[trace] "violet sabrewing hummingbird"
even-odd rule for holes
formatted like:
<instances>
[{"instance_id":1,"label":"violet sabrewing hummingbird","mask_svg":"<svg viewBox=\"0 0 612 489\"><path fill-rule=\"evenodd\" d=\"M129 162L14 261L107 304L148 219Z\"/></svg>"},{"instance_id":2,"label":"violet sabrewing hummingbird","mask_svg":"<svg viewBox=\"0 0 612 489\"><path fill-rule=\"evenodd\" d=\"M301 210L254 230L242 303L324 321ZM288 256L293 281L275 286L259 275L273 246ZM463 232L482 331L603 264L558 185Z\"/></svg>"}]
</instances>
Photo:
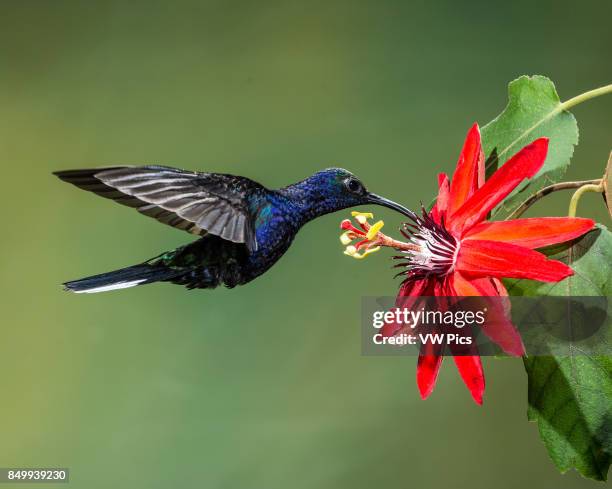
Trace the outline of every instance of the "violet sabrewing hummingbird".
<instances>
[{"instance_id":1,"label":"violet sabrewing hummingbird","mask_svg":"<svg viewBox=\"0 0 612 489\"><path fill-rule=\"evenodd\" d=\"M65 289L77 293L91 293L113 290L162 281L182 285L188 288L214 288L222 284L231 288L251 281L265 272L286 252L300 228L313 219L328 213L363 204L375 204L387 207L409 216L411 211L394 202L372 193L352 174L345 169L333 168L320 171L299 182L277 190L271 190L248 178L225 174L194 172L162 166L118 166L105 168L60 171L55 173L60 179L119 203L137 209L140 213L154 218L163 223L199 236L197 240L136 265L90 277L64 283Z\"/></svg>"}]
</instances>

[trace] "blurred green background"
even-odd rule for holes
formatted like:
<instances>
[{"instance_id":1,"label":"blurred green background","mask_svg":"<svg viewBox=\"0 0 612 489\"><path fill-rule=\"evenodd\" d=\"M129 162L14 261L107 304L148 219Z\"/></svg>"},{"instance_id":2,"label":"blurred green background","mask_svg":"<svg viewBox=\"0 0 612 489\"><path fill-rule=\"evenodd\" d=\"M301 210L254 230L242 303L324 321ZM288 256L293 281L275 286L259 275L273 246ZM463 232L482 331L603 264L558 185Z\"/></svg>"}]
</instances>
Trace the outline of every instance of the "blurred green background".
<instances>
[{"instance_id":1,"label":"blurred green background","mask_svg":"<svg viewBox=\"0 0 612 489\"><path fill-rule=\"evenodd\" d=\"M273 187L288 184L330 165L344 166L360 176L372 190L411 206L431 201L438 171L451 171L470 123L486 123L505 107L507 82L522 74L544 74L554 79L562 100L612 81L610 3L598 1L432 2L371 1L263 2L229 1L0 1L0 160L2 167L3 230L0 245L2 320L0 351L0 466L69 466L72 488L313 488L498 487L580 488L597 486L572 472L560 476L550 460L533 424L526 422L526 380L521 361L485 359L487 386L484 407L475 406L451 362L445 361L435 393L423 403L415 387L415 358L362 357L360 353L360 296L394 294L398 283L384 254L360 263L342 256L337 224L347 213L329 215L307 226L279 264L256 282L234 290L190 291L164 284L87 297L63 293L60 282L138 262L190 240L190 236L62 183L50 174L52 170L104 165L157 163L244 175ZM611 148L611 99L599 99L574 109L582 132L569 178L598 178ZM564 215L570 194L560 193L534 207L534 214ZM610 225L599 196L585 196L578 212ZM399 217L373 208L393 229Z\"/></svg>"}]
</instances>

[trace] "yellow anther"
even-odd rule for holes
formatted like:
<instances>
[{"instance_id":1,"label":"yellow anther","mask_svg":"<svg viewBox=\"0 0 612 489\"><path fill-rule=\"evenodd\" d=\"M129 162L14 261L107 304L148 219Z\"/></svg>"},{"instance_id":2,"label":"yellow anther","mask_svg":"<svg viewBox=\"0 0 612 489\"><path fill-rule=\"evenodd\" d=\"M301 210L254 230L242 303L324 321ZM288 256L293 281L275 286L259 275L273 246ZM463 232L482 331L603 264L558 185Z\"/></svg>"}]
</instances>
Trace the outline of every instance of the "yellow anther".
<instances>
[{"instance_id":1,"label":"yellow anther","mask_svg":"<svg viewBox=\"0 0 612 489\"><path fill-rule=\"evenodd\" d=\"M355 246L348 246L344 252L344 254L345 254L352 257L356 259L363 259L370 254L374 253L380 250L379 246L372 248L366 249L363 253L359 254Z\"/></svg>"},{"instance_id":2,"label":"yellow anther","mask_svg":"<svg viewBox=\"0 0 612 489\"><path fill-rule=\"evenodd\" d=\"M351 256L356 259L363 259L367 257L368 255L376 252L380 250L380 247L373 247L375 248L370 248L365 250L362 254L356 253L352 255Z\"/></svg>"},{"instance_id":3,"label":"yellow anther","mask_svg":"<svg viewBox=\"0 0 612 489\"><path fill-rule=\"evenodd\" d=\"M366 213L361 212L357 211L352 211L351 214L354 217L360 216L364 216L371 219L373 218L373 213L368 212Z\"/></svg>"},{"instance_id":4,"label":"yellow anther","mask_svg":"<svg viewBox=\"0 0 612 489\"><path fill-rule=\"evenodd\" d=\"M351 231L346 231L340 235L340 242L345 246L350 244L353 240L350 235L351 233Z\"/></svg>"},{"instance_id":5,"label":"yellow anther","mask_svg":"<svg viewBox=\"0 0 612 489\"><path fill-rule=\"evenodd\" d=\"M379 246L375 246L377 247L369 248L365 251L363 255L364 257L368 255L379 251L382 248Z\"/></svg>"},{"instance_id":6,"label":"yellow anther","mask_svg":"<svg viewBox=\"0 0 612 489\"><path fill-rule=\"evenodd\" d=\"M360 224L365 224L367 221L367 219L373 219L373 214L371 213L364 213L356 211L352 211L351 214Z\"/></svg>"},{"instance_id":7,"label":"yellow anther","mask_svg":"<svg viewBox=\"0 0 612 489\"><path fill-rule=\"evenodd\" d=\"M372 241L383 227L384 226L384 222L380 219L379 221L372 225L368 231L366 235L366 238L370 241Z\"/></svg>"}]
</instances>

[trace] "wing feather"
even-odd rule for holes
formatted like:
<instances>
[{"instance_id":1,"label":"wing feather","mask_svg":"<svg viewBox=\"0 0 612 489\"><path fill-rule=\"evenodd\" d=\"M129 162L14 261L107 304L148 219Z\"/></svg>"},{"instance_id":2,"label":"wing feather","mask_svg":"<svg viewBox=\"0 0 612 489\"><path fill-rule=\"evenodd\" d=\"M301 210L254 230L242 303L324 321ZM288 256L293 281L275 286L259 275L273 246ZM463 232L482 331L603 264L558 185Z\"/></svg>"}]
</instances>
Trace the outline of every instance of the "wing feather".
<instances>
[{"instance_id":1,"label":"wing feather","mask_svg":"<svg viewBox=\"0 0 612 489\"><path fill-rule=\"evenodd\" d=\"M61 171L54 173L60 178L78 187L127 206L135 208L142 214L156 219L161 222L196 235L214 234L232 242L244 243L252 250L256 249L257 245L252 228L252 220L245 198L245 193L249 186L261 186L245 178L221 174L190 172L167 167L157 166L131 167L125 166L105 168Z\"/></svg>"}]
</instances>

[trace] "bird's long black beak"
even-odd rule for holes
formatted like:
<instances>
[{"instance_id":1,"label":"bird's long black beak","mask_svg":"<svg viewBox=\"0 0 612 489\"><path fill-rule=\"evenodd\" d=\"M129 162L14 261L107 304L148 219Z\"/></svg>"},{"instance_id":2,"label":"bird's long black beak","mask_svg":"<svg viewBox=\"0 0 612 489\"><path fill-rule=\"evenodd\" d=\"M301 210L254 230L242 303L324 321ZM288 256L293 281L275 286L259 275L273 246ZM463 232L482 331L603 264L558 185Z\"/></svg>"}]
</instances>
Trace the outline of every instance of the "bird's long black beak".
<instances>
[{"instance_id":1,"label":"bird's long black beak","mask_svg":"<svg viewBox=\"0 0 612 489\"><path fill-rule=\"evenodd\" d=\"M414 212L407 208L395 202L380 196L372 193L368 193L367 199L368 203L376 204L395 210L408 217L413 217L415 216Z\"/></svg>"}]
</instances>

